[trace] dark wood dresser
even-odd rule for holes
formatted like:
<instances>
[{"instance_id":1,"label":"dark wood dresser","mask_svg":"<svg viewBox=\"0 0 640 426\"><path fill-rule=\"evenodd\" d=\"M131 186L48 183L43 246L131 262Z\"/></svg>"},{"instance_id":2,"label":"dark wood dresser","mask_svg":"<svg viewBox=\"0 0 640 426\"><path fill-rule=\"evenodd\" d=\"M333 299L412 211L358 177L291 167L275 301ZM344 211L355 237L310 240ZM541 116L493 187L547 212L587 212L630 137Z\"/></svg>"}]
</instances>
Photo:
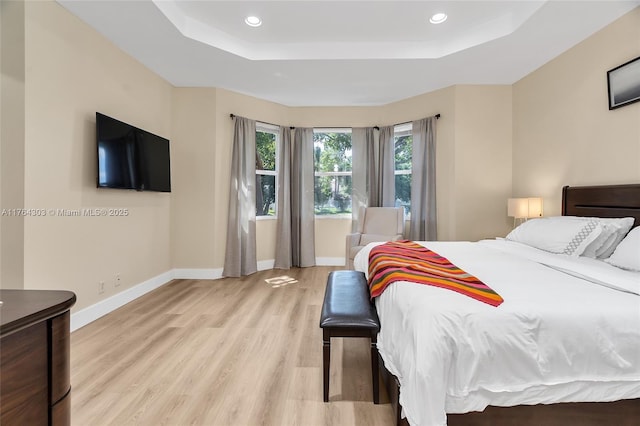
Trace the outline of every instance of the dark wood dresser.
<instances>
[{"instance_id":1,"label":"dark wood dresser","mask_svg":"<svg viewBox=\"0 0 640 426\"><path fill-rule=\"evenodd\" d=\"M0 299L3 303L0 307L0 422L1 426L26 425L62 426L70 424L70 310L76 300L75 294L68 291L14 290L0 290Z\"/></svg>"}]
</instances>

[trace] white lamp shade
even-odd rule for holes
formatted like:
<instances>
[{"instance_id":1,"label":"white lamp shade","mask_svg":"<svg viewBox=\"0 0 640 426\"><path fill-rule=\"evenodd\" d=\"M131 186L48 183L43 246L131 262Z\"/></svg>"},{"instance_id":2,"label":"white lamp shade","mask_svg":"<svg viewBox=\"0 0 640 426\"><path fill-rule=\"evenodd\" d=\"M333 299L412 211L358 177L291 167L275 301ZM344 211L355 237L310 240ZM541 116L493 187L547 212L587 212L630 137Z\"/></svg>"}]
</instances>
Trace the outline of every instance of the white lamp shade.
<instances>
[{"instance_id":1,"label":"white lamp shade","mask_svg":"<svg viewBox=\"0 0 640 426\"><path fill-rule=\"evenodd\" d=\"M542 217L543 215L543 202L542 198L528 198L528 216L529 218L538 217Z\"/></svg>"},{"instance_id":2,"label":"white lamp shade","mask_svg":"<svg viewBox=\"0 0 640 426\"><path fill-rule=\"evenodd\" d=\"M508 198L508 216L516 218L526 218L528 213L528 198Z\"/></svg>"},{"instance_id":3,"label":"white lamp shade","mask_svg":"<svg viewBox=\"0 0 640 426\"><path fill-rule=\"evenodd\" d=\"M520 219L524 218L541 217L543 214L543 203L542 198L508 198L508 216Z\"/></svg>"}]
</instances>

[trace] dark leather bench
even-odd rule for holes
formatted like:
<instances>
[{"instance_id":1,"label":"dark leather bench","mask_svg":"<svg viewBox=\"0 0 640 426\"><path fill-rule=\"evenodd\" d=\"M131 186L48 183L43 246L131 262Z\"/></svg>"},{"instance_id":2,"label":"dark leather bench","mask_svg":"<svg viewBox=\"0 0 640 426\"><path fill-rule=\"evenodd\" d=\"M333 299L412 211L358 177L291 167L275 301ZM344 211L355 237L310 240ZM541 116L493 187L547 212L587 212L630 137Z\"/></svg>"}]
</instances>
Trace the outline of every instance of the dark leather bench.
<instances>
[{"instance_id":1,"label":"dark leather bench","mask_svg":"<svg viewBox=\"0 0 640 426\"><path fill-rule=\"evenodd\" d=\"M342 270L332 272L328 275L320 321L320 326L323 330L323 364L324 386L324 402L328 402L329 388L330 347L332 337L359 337L370 338L372 380L373 384L373 400L375 404L379 404L379 382L377 342L377 335L380 325L375 306L371 301L367 283L364 273L355 271Z\"/></svg>"}]
</instances>

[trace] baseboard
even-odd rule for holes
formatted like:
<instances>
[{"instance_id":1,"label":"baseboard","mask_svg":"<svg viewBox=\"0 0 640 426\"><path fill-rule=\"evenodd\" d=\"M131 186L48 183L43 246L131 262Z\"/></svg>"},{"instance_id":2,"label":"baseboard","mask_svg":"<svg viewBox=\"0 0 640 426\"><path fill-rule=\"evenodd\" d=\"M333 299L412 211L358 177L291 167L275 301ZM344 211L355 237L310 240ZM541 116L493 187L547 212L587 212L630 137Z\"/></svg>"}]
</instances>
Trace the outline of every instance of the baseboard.
<instances>
[{"instance_id":1,"label":"baseboard","mask_svg":"<svg viewBox=\"0 0 640 426\"><path fill-rule=\"evenodd\" d=\"M316 257L316 265L319 266L345 266L345 258L343 257Z\"/></svg>"},{"instance_id":2,"label":"baseboard","mask_svg":"<svg viewBox=\"0 0 640 426\"><path fill-rule=\"evenodd\" d=\"M259 261L257 263L257 267L258 271L268 270L270 269L274 269L275 261L275 259L269 259L271 260L267 260Z\"/></svg>"},{"instance_id":3,"label":"baseboard","mask_svg":"<svg viewBox=\"0 0 640 426\"><path fill-rule=\"evenodd\" d=\"M173 279L219 279L223 277L222 274L223 270L222 268L208 269L192 269L183 268L181 269L173 269ZM257 270L260 271L271 269L273 269L275 260L269 260L257 261Z\"/></svg>"},{"instance_id":4,"label":"baseboard","mask_svg":"<svg viewBox=\"0 0 640 426\"><path fill-rule=\"evenodd\" d=\"M143 282L90 306L72 314L70 324L71 333L72 332L90 323L149 292L169 282L173 277L173 271L168 271Z\"/></svg>"},{"instance_id":5,"label":"baseboard","mask_svg":"<svg viewBox=\"0 0 640 426\"><path fill-rule=\"evenodd\" d=\"M189 269L183 268L181 269L173 269L173 273L172 277L175 279L218 279L222 278L223 268L207 269Z\"/></svg>"}]
</instances>

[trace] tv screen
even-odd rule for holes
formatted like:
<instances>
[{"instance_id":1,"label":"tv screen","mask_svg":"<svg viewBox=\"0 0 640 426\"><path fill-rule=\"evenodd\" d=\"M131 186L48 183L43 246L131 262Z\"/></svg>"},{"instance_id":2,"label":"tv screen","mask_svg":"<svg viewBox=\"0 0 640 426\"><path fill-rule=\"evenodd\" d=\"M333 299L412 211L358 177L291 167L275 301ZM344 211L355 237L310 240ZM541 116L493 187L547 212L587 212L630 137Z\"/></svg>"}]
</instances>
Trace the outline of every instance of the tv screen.
<instances>
[{"instance_id":1,"label":"tv screen","mask_svg":"<svg viewBox=\"0 0 640 426\"><path fill-rule=\"evenodd\" d=\"M97 187L124 189L133 189L141 191L171 192L169 140L130 125L100 113L96 113L96 125L98 164Z\"/></svg>"}]
</instances>

